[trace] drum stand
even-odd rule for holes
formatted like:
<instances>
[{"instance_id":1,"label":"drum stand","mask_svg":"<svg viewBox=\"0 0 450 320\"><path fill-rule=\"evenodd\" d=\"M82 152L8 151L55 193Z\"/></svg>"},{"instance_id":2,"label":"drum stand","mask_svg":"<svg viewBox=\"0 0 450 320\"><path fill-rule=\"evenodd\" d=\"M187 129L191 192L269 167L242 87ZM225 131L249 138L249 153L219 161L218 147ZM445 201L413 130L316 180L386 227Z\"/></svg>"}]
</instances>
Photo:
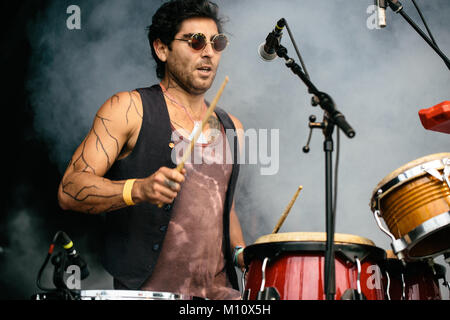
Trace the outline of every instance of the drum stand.
<instances>
[{"instance_id":1,"label":"drum stand","mask_svg":"<svg viewBox=\"0 0 450 320\"><path fill-rule=\"evenodd\" d=\"M286 59L286 66L303 81L308 88L308 93L313 94L312 103L313 106L320 105L324 112L324 119L322 123L310 123L311 132L309 138L311 138L312 129L317 128L322 129L325 137L324 143L326 183L326 232L327 234L324 277L325 281L325 292L327 300L334 300L335 296L334 240L335 226L335 213L333 209L333 199L332 162L333 142L332 135L336 124L349 138L355 137L355 132L345 119L344 115L336 109L335 105L331 97L327 94L318 90L310 80L308 75L304 73L301 67L291 58L287 54L287 49L280 44L276 50L278 57ZM309 151L309 140L307 145L304 149L305 153ZM309 119L315 121L315 117Z\"/></svg>"}]
</instances>

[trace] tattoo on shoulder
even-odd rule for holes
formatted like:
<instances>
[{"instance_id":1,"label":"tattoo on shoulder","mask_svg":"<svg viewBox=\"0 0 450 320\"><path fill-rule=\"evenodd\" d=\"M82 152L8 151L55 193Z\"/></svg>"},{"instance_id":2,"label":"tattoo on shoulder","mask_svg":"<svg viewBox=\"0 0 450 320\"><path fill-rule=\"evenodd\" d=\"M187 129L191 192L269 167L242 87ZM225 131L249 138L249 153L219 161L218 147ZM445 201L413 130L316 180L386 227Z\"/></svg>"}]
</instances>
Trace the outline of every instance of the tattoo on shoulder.
<instances>
[{"instance_id":1,"label":"tattoo on shoulder","mask_svg":"<svg viewBox=\"0 0 450 320\"><path fill-rule=\"evenodd\" d=\"M129 92L130 101L129 103L126 114L126 121L128 125L129 121L128 115L131 110L134 109L140 118L143 119L143 115L140 113L138 109L135 101L136 97L132 97L136 94L134 92L130 91Z\"/></svg>"},{"instance_id":2,"label":"tattoo on shoulder","mask_svg":"<svg viewBox=\"0 0 450 320\"><path fill-rule=\"evenodd\" d=\"M210 116L208 120L208 124L210 129L215 129L220 130L220 124L219 120L215 117L214 116Z\"/></svg>"}]
</instances>

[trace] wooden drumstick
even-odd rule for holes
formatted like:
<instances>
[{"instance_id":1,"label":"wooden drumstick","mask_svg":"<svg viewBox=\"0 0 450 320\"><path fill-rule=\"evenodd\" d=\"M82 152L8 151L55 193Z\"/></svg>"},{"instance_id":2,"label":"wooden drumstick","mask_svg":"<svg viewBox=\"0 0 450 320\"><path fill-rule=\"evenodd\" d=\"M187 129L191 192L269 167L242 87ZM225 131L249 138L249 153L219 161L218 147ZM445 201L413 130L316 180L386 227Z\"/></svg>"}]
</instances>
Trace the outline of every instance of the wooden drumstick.
<instances>
[{"instance_id":1,"label":"wooden drumstick","mask_svg":"<svg viewBox=\"0 0 450 320\"><path fill-rule=\"evenodd\" d=\"M274 229L273 228L272 234L278 233L279 230L287 217L295 202L300 192L303 188L303 186L299 186L294 196L289 203Z\"/></svg>"},{"instance_id":2,"label":"wooden drumstick","mask_svg":"<svg viewBox=\"0 0 450 320\"><path fill-rule=\"evenodd\" d=\"M184 167L187 160L190 156L194 148L194 146L201 134L204 128L210 117L215 110L217 104L229 80L229 77L227 76L224 81L216 96L208 109L202 121L201 127L197 130L191 142L189 147L185 152L182 159L181 163L177 166L176 170L180 172L181 172Z\"/></svg>"},{"instance_id":3,"label":"wooden drumstick","mask_svg":"<svg viewBox=\"0 0 450 320\"><path fill-rule=\"evenodd\" d=\"M213 113L222 94L225 88L229 81L229 77L227 75L219 90L216 96L212 102L205 115L202 121L201 127L198 128L190 144L188 149L186 149L183 155L182 159L180 163L176 169L179 173L184 169L186 161L191 154L194 148L195 144L199 138L204 128L210 117ZM163 207L163 204L159 204L158 207L161 208Z\"/></svg>"}]
</instances>

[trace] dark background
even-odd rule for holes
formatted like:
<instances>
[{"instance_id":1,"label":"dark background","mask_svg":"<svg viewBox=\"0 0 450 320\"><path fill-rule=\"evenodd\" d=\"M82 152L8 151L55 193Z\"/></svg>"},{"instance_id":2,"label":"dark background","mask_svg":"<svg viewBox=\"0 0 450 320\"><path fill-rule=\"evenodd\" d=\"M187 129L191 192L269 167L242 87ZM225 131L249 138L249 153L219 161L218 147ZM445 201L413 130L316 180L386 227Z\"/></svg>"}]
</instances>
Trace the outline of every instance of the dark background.
<instances>
[{"instance_id":1,"label":"dark background","mask_svg":"<svg viewBox=\"0 0 450 320\"><path fill-rule=\"evenodd\" d=\"M34 113L29 98L29 92L24 86L28 74L31 49L27 33L27 24L31 22L47 8L51 1L39 0L25 0L16 2L1 1L2 23L2 72L4 79L2 104L4 113L2 129L3 150L2 154L3 172L6 177L2 195L2 208L0 216L0 299L28 299L38 290L30 285L37 275L38 269L42 263L38 263L35 259L43 262L48 248L55 233L62 229L74 239L83 239L78 245L79 252L85 249L96 251L101 243L99 229L100 218L63 211L59 208L56 195L61 175L49 156L47 144L38 137L33 126ZM30 265L24 257L32 255L34 263ZM31 210L32 214L20 214ZM48 271L52 272L49 264ZM16 233L9 231L14 229ZM20 234L17 230L23 230Z\"/></svg>"}]
</instances>

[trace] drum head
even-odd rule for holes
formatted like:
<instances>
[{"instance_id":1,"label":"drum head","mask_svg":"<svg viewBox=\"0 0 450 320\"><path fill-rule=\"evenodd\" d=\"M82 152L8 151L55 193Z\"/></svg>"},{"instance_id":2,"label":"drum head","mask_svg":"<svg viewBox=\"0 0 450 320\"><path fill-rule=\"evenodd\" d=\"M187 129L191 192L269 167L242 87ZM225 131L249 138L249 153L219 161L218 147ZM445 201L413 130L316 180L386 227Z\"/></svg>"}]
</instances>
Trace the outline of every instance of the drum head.
<instances>
[{"instance_id":1,"label":"drum head","mask_svg":"<svg viewBox=\"0 0 450 320\"><path fill-rule=\"evenodd\" d=\"M265 258L273 259L283 253L312 253L324 254L326 250L326 233L314 232L293 232L291 233L281 233L265 235L257 239L255 243L247 247L244 251L244 259L247 266L254 259L262 260ZM375 246L371 240L354 235L346 234L341 234L335 233L335 251L336 255L354 263L357 257L361 261L370 258L376 261L385 259L386 254L384 250Z\"/></svg>"},{"instance_id":2,"label":"drum head","mask_svg":"<svg viewBox=\"0 0 450 320\"><path fill-rule=\"evenodd\" d=\"M278 233L265 235L259 238L255 242L255 244L264 243L289 242L326 242L326 233L320 232L291 232L289 233ZM358 244L376 246L371 240L355 235L335 233L335 243L339 243Z\"/></svg>"}]
</instances>

